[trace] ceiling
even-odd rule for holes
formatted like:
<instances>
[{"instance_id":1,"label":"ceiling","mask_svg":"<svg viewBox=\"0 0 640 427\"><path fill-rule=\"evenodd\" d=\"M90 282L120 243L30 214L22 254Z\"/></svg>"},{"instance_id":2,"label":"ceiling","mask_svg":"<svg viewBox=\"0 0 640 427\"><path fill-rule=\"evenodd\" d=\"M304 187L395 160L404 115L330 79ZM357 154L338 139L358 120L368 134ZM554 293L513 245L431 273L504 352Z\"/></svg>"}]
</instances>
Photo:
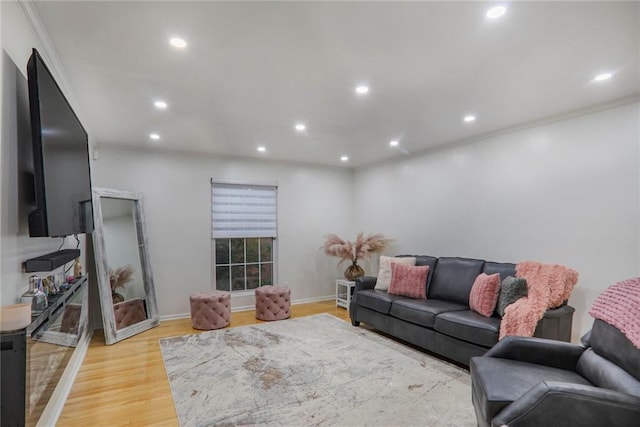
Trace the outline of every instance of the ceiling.
<instances>
[{"instance_id":1,"label":"ceiling","mask_svg":"<svg viewBox=\"0 0 640 427\"><path fill-rule=\"evenodd\" d=\"M640 95L640 2L511 2L502 18L492 19L485 17L493 2L252 2L48 1L33 3L63 67L63 73L92 138L97 146L129 146L152 150L177 150L352 167L358 167L482 136ZM171 37L183 37L188 47L179 50L168 43ZM597 84L593 76L609 71L613 78ZM367 84L371 90L365 95L355 94L357 84ZM157 100L167 101L168 108L160 111L152 104ZM296 122L307 124L304 133L293 129ZM463 122L466 115L476 115L475 122ZM150 133L158 133L159 140L150 140ZM397 147L389 147L392 139L400 141Z\"/></svg>"}]
</instances>

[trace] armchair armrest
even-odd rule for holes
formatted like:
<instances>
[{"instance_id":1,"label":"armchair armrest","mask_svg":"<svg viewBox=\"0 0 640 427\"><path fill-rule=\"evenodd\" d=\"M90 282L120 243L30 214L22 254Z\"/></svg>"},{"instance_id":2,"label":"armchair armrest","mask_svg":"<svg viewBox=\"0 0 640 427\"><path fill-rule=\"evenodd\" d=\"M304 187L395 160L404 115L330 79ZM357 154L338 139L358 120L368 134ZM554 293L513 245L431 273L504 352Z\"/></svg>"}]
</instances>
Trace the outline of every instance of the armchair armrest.
<instances>
[{"instance_id":1,"label":"armchair armrest","mask_svg":"<svg viewBox=\"0 0 640 427\"><path fill-rule=\"evenodd\" d=\"M355 289L354 293L356 293L361 290L370 289L374 289L375 285L377 281L377 277L371 276L363 276L355 279Z\"/></svg>"},{"instance_id":2,"label":"armchair armrest","mask_svg":"<svg viewBox=\"0 0 640 427\"><path fill-rule=\"evenodd\" d=\"M482 356L485 357L494 357L515 360L572 371L576 371L577 361L586 348L581 346L565 342L540 338L512 336L508 336L501 340Z\"/></svg>"},{"instance_id":3,"label":"armchair armrest","mask_svg":"<svg viewBox=\"0 0 640 427\"><path fill-rule=\"evenodd\" d=\"M640 417L640 397L627 394L612 390L590 386L557 382L541 382L497 414L492 421L492 426L527 427L551 425L566 426L608 426L627 427L636 426Z\"/></svg>"}]
</instances>

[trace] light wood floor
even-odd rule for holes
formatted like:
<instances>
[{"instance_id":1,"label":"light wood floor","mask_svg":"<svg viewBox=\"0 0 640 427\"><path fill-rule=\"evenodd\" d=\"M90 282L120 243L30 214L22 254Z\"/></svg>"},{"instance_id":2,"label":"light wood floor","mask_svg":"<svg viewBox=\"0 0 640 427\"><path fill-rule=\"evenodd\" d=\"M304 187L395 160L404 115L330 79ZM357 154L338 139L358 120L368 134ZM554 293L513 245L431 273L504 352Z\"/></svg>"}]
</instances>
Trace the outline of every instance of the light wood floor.
<instances>
[{"instance_id":1,"label":"light wood floor","mask_svg":"<svg viewBox=\"0 0 640 427\"><path fill-rule=\"evenodd\" d=\"M157 327L111 346L105 346L101 330L95 332L84 360L58 422L58 426L88 426L105 425L114 426L131 425L135 426L158 425L178 426L178 423L168 381L166 375L158 342L160 338L197 333L191 326L190 319L181 319L163 322ZM346 309L335 307L335 301L318 302L291 306L292 318L322 313L330 313L346 321L350 320ZM260 323L255 317L255 312L251 311L232 313L231 327Z\"/></svg>"}]
</instances>

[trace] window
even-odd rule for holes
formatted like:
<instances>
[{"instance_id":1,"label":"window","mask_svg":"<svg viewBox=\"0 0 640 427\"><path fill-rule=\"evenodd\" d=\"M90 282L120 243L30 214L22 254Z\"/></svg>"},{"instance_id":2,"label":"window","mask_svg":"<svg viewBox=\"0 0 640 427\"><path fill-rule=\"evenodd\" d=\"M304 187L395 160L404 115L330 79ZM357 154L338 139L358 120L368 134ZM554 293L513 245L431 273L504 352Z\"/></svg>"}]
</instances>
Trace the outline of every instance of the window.
<instances>
[{"instance_id":1,"label":"window","mask_svg":"<svg viewBox=\"0 0 640 427\"><path fill-rule=\"evenodd\" d=\"M215 289L230 291L242 291L251 290L261 286L274 284L275 268L275 240L277 236L277 186L218 183L212 180L212 241Z\"/></svg>"}]
</instances>

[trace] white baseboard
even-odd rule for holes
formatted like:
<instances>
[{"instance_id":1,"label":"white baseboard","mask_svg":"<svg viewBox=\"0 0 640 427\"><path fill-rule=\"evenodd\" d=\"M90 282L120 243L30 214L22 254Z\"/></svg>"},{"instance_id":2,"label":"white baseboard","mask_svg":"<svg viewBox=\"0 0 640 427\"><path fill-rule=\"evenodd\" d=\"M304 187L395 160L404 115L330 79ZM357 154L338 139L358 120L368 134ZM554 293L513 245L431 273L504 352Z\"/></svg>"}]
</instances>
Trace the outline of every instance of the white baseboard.
<instances>
[{"instance_id":1,"label":"white baseboard","mask_svg":"<svg viewBox=\"0 0 640 427\"><path fill-rule=\"evenodd\" d=\"M334 295L325 296L309 298L293 300L291 302L292 305L304 304L307 303L327 301L331 300L335 300L336 296ZM189 318L191 313L179 313L181 314L166 315L160 316L160 321L172 320ZM231 312L237 312L254 310L256 305L246 305L244 306L232 307Z\"/></svg>"},{"instance_id":2,"label":"white baseboard","mask_svg":"<svg viewBox=\"0 0 640 427\"><path fill-rule=\"evenodd\" d=\"M76 377L82 365L85 356L88 350L93 333L93 329L91 327L78 341L75 349L46 406L36 425L37 426L53 426L57 424L58 419L61 414Z\"/></svg>"},{"instance_id":3,"label":"white baseboard","mask_svg":"<svg viewBox=\"0 0 640 427\"><path fill-rule=\"evenodd\" d=\"M292 300L291 305L295 305L314 302L322 302L324 301L335 300L337 295L333 294L331 295L318 297L308 298L304 299Z\"/></svg>"}]
</instances>

